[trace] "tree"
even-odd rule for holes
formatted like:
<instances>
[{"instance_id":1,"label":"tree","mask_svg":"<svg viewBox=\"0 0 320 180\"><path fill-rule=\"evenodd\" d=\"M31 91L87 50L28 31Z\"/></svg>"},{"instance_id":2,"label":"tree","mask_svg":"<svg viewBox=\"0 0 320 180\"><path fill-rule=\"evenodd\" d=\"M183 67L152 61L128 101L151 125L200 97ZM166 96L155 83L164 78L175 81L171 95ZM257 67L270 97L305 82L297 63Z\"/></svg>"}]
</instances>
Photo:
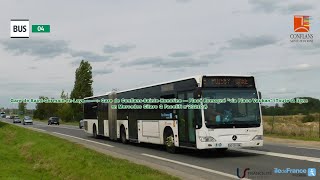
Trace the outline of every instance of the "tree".
<instances>
[{"instance_id":1,"label":"tree","mask_svg":"<svg viewBox=\"0 0 320 180\"><path fill-rule=\"evenodd\" d=\"M58 108L57 113L59 117L63 120L67 122L68 121L72 120L72 110L70 104L66 103L60 103L62 104L58 104ZM60 97L62 99L68 99L68 94L65 94L64 90L62 90Z\"/></svg>"},{"instance_id":2,"label":"tree","mask_svg":"<svg viewBox=\"0 0 320 180\"><path fill-rule=\"evenodd\" d=\"M75 76L75 80L73 89L70 95L71 100L72 99L82 99L86 97L93 96L93 92L92 85L93 82L92 77L92 68L89 62L87 61L82 60L79 67L76 69ZM74 120L78 120L82 119L83 115L82 108L82 104L71 104L72 113L73 117L72 119Z\"/></svg>"},{"instance_id":3,"label":"tree","mask_svg":"<svg viewBox=\"0 0 320 180\"><path fill-rule=\"evenodd\" d=\"M58 106L58 104L54 103L37 103L36 106L36 110L34 112L34 118L39 118L37 119L43 120L48 118L52 116L57 116ZM40 96L39 99L49 99L48 97ZM52 97L51 99L53 99Z\"/></svg>"},{"instance_id":4,"label":"tree","mask_svg":"<svg viewBox=\"0 0 320 180\"><path fill-rule=\"evenodd\" d=\"M320 100L318 99L313 98L309 97L297 97L296 100L299 99L307 99L308 101L308 103L300 103L302 104L296 103L284 103L283 107L284 107L285 110L291 114L297 114L301 113L305 115L312 113L320 112Z\"/></svg>"},{"instance_id":5,"label":"tree","mask_svg":"<svg viewBox=\"0 0 320 180\"><path fill-rule=\"evenodd\" d=\"M19 114L25 114L26 110L26 107L27 103L23 102L21 102L18 104Z\"/></svg>"},{"instance_id":6,"label":"tree","mask_svg":"<svg viewBox=\"0 0 320 180\"><path fill-rule=\"evenodd\" d=\"M318 99L313 98L309 97L296 97L295 99L306 99L309 101L306 103L283 103L283 105L282 107L277 104L274 105L276 106L262 106L262 111L263 115L292 115L301 114L299 113L306 115L318 112L320 112L320 100Z\"/></svg>"}]
</instances>

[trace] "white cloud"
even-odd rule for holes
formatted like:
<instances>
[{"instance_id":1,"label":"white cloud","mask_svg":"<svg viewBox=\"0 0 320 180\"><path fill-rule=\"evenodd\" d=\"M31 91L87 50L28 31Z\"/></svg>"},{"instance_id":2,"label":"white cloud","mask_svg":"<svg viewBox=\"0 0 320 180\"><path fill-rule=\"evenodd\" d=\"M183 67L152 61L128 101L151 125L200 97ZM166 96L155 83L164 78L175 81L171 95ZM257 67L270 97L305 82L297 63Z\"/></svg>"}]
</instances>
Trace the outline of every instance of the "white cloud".
<instances>
[{"instance_id":1,"label":"white cloud","mask_svg":"<svg viewBox=\"0 0 320 180\"><path fill-rule=\"evenodd\" d=\"M294 69L301 70L307 70L311 68L311 65L309 64L300 64L295 67L294 68Z\"/></svg>"}]
</instances>

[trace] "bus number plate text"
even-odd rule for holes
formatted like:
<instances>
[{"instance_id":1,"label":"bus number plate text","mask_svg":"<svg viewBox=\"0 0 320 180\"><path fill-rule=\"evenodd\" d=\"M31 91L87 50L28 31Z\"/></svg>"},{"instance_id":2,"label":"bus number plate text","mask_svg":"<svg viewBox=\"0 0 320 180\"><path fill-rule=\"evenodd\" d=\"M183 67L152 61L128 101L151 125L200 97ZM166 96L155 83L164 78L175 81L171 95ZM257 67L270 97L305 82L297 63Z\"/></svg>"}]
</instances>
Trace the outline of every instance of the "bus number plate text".
<instances>
[{"instance_id":1,"label":"bus number plate text","mask_svg":"<svg viewBox=\"0 0 320 180\"><path fill-rule=\"evenodd\" d=\"M232 143L228 144L228 147L241 147L241 144L239 143Z\"/></svg>"}]
</instances>

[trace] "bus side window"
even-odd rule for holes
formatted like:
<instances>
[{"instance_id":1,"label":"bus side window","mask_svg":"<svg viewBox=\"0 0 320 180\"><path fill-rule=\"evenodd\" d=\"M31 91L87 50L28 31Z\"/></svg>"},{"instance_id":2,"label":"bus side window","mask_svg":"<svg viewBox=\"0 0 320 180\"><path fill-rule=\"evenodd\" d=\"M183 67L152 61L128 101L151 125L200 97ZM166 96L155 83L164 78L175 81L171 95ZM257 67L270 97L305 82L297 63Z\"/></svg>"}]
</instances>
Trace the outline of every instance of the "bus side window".
<instances>
[{"instance_id":1,"label":"bus side window","mask_svg":"<svg viewBox=\"0 0 320 180\"><path fill-rule=\"evenodd\" d=\"M160 116L161 114L160 118L163 119L175 119L176 115L177 114L175 114L173 109L162 109L164 110L160 110ZM175 95L173 94L168 94L170 95L166 95L160 96L160 99L174 99L175 97Z\"/></svg>"}]
</instances>

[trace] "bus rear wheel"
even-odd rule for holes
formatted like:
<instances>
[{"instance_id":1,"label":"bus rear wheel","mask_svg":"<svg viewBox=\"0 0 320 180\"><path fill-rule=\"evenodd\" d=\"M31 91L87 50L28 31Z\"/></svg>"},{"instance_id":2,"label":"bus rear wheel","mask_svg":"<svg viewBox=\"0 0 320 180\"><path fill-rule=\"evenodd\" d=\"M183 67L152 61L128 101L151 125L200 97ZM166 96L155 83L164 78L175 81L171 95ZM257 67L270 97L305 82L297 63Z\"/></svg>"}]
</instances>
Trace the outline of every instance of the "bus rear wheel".
<instances>
[{"instance_id":1,"label":"bus rear wheel","mask_svg":"<svg viewBox=\"0 0 320 180\"><path fill-rule=\"evenodd\" d=\"M164 136L164 140L167 152L171 153L175 153L177 152L177 148L175 147L174 140L174 136L172 130L168 131L166 131Z\"/></svg>"},{"instance_id":2,"label":"bus rear wheel","mask_svg":"<svg viewBox=\"0 0 320 180\"><path fill-rule=\"evenodd\" d=\"M121 141L123 144L127 144L126 133L124 126L121 126L120 131L120 137Z\"/></svg>"},{"instance_id":3,"label":"bus rear wheel","mask_svg":"<svg viewBox=\"0 0 320 180\"><path fill-rule=\"evenodd\" d=\"M94 124L93 129L93 137L97 139L98 137L96 127Z\"/></svg>"}]
</instances>

